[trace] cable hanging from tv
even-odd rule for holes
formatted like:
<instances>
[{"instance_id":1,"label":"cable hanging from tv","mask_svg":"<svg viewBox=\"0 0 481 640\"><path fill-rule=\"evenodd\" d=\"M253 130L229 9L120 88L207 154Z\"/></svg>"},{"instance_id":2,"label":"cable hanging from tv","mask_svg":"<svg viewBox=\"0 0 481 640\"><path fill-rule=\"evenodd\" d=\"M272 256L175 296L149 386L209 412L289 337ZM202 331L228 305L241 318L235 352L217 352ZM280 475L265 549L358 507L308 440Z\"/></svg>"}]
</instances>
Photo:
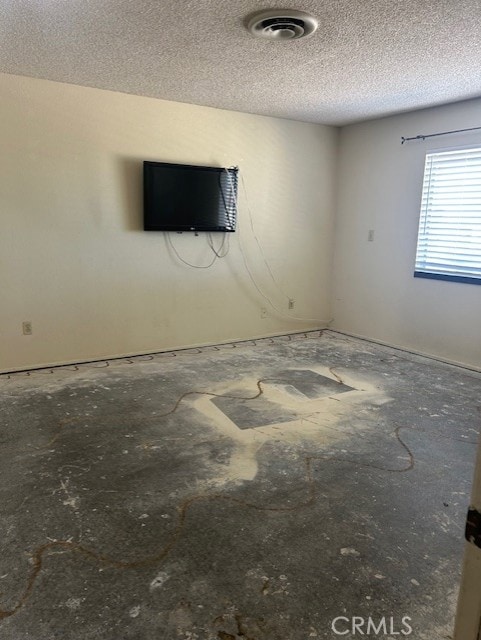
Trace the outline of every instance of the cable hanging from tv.
<instances>
[{"instance_id":1,"label":"cable hanging from tv","mask_svg":"<svg viewBox=\"0 0 481 640\"><path fill-rule=\"evenodd\" d=\"M401 138L401 142L402 146L405 142L414 141L423 141L429 138L447 135L468 132L472 131L481 130L481 125L476 127L469 128L447 131L430 134L419 134L415 136L410 137L406 137L402 136Z\"/></svg>"},{"instance_id":2,"label":"cable hanging from tv","mask_svg":"<svg viewBox=\"0 0 481 640\"><path fill-rule=\"evenodd\" d=\"M211 261L205 265L200 265L194 264L188 261L181 256L174 245L170 233L166 233L166 239L168 244L175 255L181 262L190 267L198 269L207 269L213 266L217 259L221 259L226 257L230 249L229 242L229 235L224 232L222 243L218 249L215 248L212 237L210 233L207 234L207 243L214 255Z\"/></svg>"}]
</instances>

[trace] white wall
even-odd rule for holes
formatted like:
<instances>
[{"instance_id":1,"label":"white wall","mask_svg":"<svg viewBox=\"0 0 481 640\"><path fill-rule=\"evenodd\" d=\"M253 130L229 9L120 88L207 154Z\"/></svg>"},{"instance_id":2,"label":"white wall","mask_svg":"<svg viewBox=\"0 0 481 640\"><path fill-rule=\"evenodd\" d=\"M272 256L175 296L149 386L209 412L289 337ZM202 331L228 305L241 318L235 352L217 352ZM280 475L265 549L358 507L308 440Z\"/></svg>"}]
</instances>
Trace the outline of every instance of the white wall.
<instances>
[{"instance_id":1,"label":"white wall","mask_svg":"<svg viewBox=\"0 0 481 640\"><path fill-rule=\"evenodd\" d=\"M400 143L401 137L477 126L481 125L481 100L476 100L348 126L341 130L333 279L333 302L334 328L339 330L481 368L481 286L417 278L413 277L425 152L436 149L481 144L481 132L438 137L421 142ZM368 232L371 228L375 233L374 242L368 242Z\"/></svg>"},{"instance_id":2,"label":"white wall","mask_svg":"<svg viewBox=\"0 0 481 640\"><path fill-rule=\"evenodd\" d=\"M323 326L330 318L329 289L333 212L333 189L338 130L332 128L175 103L9 75L0 75L0 212L0 370L4 370L244 338ZM278 282L296 302L294 315L314 320L307 322L280 317L271 309L267 318L261 319L260 308L268 306L249 281L238 245L241 239L252 269L274 303L287 312L287 301L272 284L251 231L244 194L240 193L239 232L232 234L230 255L207 270L190 268L180 263L168 250L163 232L142 232L142 163L144 159L225 166L238 165L246 183L255 229ZM197 264L206 264L212 256L204 236L172 235L180 255ZM33 322L33 336L22 336L22 320Z\"/></svg>"}]
</instances>

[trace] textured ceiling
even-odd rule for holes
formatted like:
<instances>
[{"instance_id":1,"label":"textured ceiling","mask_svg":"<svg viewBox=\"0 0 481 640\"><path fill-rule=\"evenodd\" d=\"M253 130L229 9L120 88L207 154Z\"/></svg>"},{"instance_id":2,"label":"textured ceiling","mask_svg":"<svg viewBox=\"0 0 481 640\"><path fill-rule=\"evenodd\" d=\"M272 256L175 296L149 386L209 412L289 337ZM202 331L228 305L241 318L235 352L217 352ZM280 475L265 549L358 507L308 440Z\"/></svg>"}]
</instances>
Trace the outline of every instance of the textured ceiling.
<instances>
[{"instance_id":1,"label":"textured ceiling","mask_svg":"<svg viewBox=\"0 0 481 640\"><path fill-rule=\"evenodd\" d=\"M234 0L2 0L0 7L0 71L147 96L247 112L338 125L412 109L481 96L481 0L303 0L277 3ZM320 29L308 39L289 42L272 42L253 38L243 27L244 17L256 10L280 6L309 11L319 19Z\"/></svg>"}]
</instances>

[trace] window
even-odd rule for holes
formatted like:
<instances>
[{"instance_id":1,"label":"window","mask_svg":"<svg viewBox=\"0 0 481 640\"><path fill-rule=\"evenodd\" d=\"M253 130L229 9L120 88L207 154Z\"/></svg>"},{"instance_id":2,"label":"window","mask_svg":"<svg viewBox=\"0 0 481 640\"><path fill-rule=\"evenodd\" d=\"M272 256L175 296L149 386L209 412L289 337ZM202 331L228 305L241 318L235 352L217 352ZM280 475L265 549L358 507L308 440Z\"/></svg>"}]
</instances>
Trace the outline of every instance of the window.
<instances>
[{"instance_id":1,"label":"window","mask_svg":"<svg viewBox=\"0 0 481 640\"><path fill-rule=\"evenodd\" d=\"M481 284L481 148L472 148L445 152L428 153L426 157L415 268L414 276Z\"/></svg>"}]
</instances>

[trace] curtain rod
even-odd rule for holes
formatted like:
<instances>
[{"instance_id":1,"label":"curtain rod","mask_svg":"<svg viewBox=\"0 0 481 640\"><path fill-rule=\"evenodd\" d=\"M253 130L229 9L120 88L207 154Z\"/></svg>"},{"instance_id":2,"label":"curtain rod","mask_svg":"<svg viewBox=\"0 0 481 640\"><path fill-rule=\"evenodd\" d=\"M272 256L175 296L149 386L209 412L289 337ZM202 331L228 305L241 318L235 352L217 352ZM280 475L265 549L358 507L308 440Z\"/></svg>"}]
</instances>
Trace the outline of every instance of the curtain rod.
<instances>
[{"instance_id":1,"label":"curtain rod","mask_svg":"<svg viewBox=\"0 0 481 640\"><path fill-rule=\"evenodd\" d=\"M424 140L428 138L446 135L465 132L477 130L481 130L481 126L477 126L479 127L475 127L463 129L448 131L432 134L420 134L416 136L410 137L401 137L401 144L404 144L406 142L416 140Z\"/></svg>"}]
</instances>

